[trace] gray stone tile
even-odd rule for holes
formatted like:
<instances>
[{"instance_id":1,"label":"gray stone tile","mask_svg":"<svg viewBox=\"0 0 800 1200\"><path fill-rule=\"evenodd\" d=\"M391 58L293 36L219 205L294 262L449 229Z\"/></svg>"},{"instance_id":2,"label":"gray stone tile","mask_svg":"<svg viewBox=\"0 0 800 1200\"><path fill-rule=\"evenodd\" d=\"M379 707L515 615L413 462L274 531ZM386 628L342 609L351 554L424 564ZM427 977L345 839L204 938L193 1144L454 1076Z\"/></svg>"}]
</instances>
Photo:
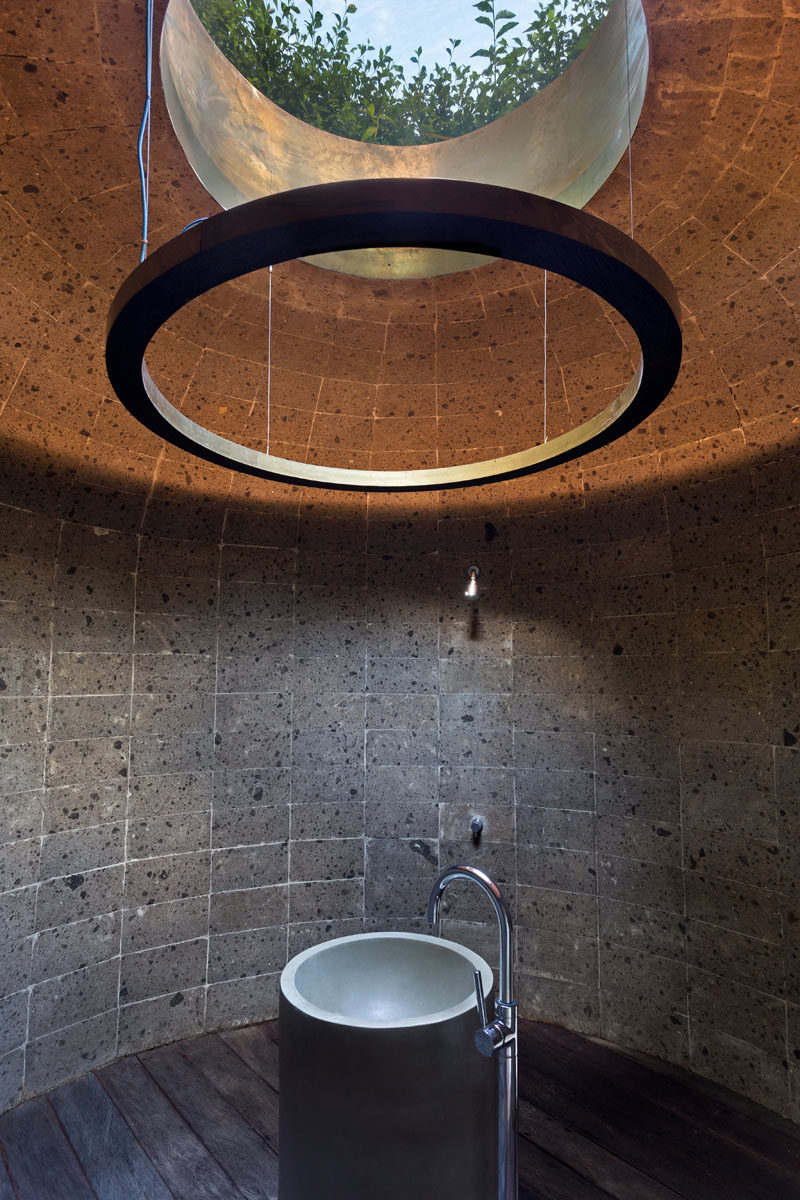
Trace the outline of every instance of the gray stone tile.
<instances>
[{"instance_id":1,"label":"gray stone tile","mask_svg":"<svg viewBox=\"0 0 800 1200\"><path fill-rule=\"evenodd\" d=\"M531 1014L533 1019L559 1024L589 1036L597 1036L600 1028L600 1005L596 989L579 984L547 979L520 973L517 982L517 998L522 1010Z\"/></svg>"},{"instance_id":2,"label":"gray stone tile","mask_svg":"<svg viewBox=\"0 0 800 1200\"><path fill-rule=\"evenodd\" d=\"M31 969L31 981L35 983L84 968L117 957L120 951L121 915L117 912L113 912L40 931L33 942Z\"/></svg>"},{"instance_id":3,"label":"gray stone tile","mask_svg":"<svg viewBox=\"0 0 800 1200\"><path fill-rule=\"evenodd\" d=\"M47 727L47 700L39 697L18 697L8 698L2 697L0 701L0 746L5 747L22 743L32 744L44 740Z\"/></svg>"},{"instance_id":4,"label":"gray stone tile","mask_svg":"<svg viewBox=\"0 0 800 1200\"><path fill-rule=\"evenodd\" d=\"M437 658L428 656L418 657L407 655L396 656L370 653L367 658L366 678L368 693L415 694L419 695L436 694L439 684L439 663Z\"/></svg>"},{"instance_id":5,"label":"gray stone tile","mask_svg":"<svg viewBox=\"0 0 800 1200\"><path fill-rule=\"evenodd\" d=\"M242 888L267 886L286 882L288 877L288 849L286 843L270 844L217 850L213 852L211 886L213 892L234 890Z\"/></svg>"},{"instance_id":6,"label":"gray stone tile","mask_svg":"<svg viewBox=\"0 0 800 1200\"><path fill-rule=\"evenodd\" d=\"M595 818L593 813L587 812L519 806L517 810L517 832L520 843L582 851L595 852Z\"/></svg>"},{"instance_id":7,"label":"gray stone tile","mask_svg":"<svg viewBox=\"0 0 800 1200\"><path fill-rule=\"evenodd\" d=\"M210 771L214 760L214 750L213 731L209 730L191 730L162 737L157 735L150 736L134 735L131 739L131 771L133 776L197 772Z\"/></svg>"},{"instance_id":8,"label":"gray stone tile","mask_svg":"<svg viewBox=\"0 0 800 1200\"><path fill-rule=\"evenodd\" d=\"M360 837L347 838L323 839L310 841L291 841L290 875L293 882L308 880L327 880L362 876L364 872L364 843Z\"/></svg>"},{"instance_id":9,"label":"gray stone tile","mask_svg":"<svg viewBox=\"0 0 800 1200\"><path fill-rule=\"evenodd\" d=\"M589 988L597 987L598 971L598 947L596 938L584 938L552 931L519 929L517 943L517 969L529 975L562 982L573 982Z\"/></svg>"},{"instance_id":10,"label":"gray stone tile","mask_svg":"<svg viewBox=\"0 0 800 1200\"><path fill-rule=\"evenodd\" d=\"M343 768L364 767L364 736L347 730L294 730L292 738L292 765L304 770L325 765L330 773L330 764L336 764L336 770L340 772Z\"/></svg>"},{"instance_id":11,"label":"gray stone tile","mask_svg":"<svg viewBox=\"0 0 800 1200\"><path fill-rule=\"evenodd\" d=\"M439 746L439 755L442 765L446 767L455 767L466 766L512 768L514 761L514 739L510 729L488 729L468 725L464 726L446 726L442 728Z\"/></svg>"},{"instance_id":12,"label":"gray stone tile","mask_svg":"<svg viewBox=\"0 0 800 1200\"><path fill-rule=\"evenodd\" d=\"M366 699L366 728L375 730L437 727L439 718L439 702L436 696L430 695L385 693L387 694L369 694Z\"/></svg>"},{"instance_id":13,"label":"gray stone tile","mask_svg":"<svg viewBox=\"0 0 800 1200\"><path fill-rule=\"evenodd\" d=\"M540 929L577 937L587 938L596 935L598 923L598 900L593 894L568 892L544 888L519 885L516 890L517 915L520 928Z\"/></svg>"},{"instance_id":14,"label":"gray stone tile","mask_svg":"<svg viewBox=\"0 0 800 1200\"><path fill-rule=\"evenodd\" d=\"M15 793L31 790L41 786L44 768L46 747L44 741L25 744L0 746L0 794Z\"/></svg>"},{"instance_id":15,"label":"gray stone tile","mask_svg":"<svg viewBox=\"0 0 800 1200\"><path fill-rule=\"evenodd\" d=\"M594 853L589 853L549 847L526 846L520 845L518 849L518 881L523 884L556 890L594 894L597 890L597 872Z\"/></svg>"},{"instance_id":16,"label":"gray stone tile","mask_svg":"<svg viewBox=\"0 0 800 1200\"><path fill-rule=\"evenodd\" d=\"M32 946L34 939L29 936L24 937L6 938L2 947L3 961L3 971L0 977L0 995L9 995L28 987L30 980L30 973Z\"/></svg>"},{"instance_id":17,"label":"gray stone tile","mask_svg":"<svg viewBox=\"0 0 800 1200\"><path fill-rule=\"evenodd\" d=\"M142 859L168 854L179 854L210 849L210 813L202 812L154 816L138 821L130 821L128 829L127 852L129 859Z\"/></svg>"},{"instance_id":18,"label":"gray stone tile","mask_svg":"<svg viewBox=\"0 0 800 1200\"><path fill-rule=\"evenodd\" d=\"M136 612L146 613L151 612L166 614L190 614L202 617L217 612L218 588L216 579L190 578L170 573L164 574L153 574L145 572L137 579L136 598Z\"/></svg>"},{"instance_id":19,"label":"gray stone tile","mask_svg":"<svg viewBox=\"0 0 800 1200\"><path fill-rule=\"evenodd\" d=\"M743 847L741 834L737 831L708 830L685 824L683 833L684 855L684 865L690 870L699 870L706 874L736 880L742 883L756 886L777 888L780 884L780 870L779 847L773 842L749 840Z\"/></svg>"},{"instance_id":20,"label":"gray stone tile","mask_svg":"<svg viewBox=\"0 0 800 1200\"><path fill-rule=\"evenodd\" d=\"M47 692L49 668L49 653L45 650L34 651L23 648L0 648L0 689L6 697L39 695Z\"/></svg>"},{"instance_id":21,"label":"gray stone tile","mask_svg":"<svg viewBox=\"0 0 800 1200\"><path fill-rule=\"evenodd\" d=\"M684 1015L653 1003L643 1004L630 996L602 991L602 1018L601 1031L603 1037L619 1044L623 1042L633 1048L684 1067L689 1068L689 1021Z\"/></svg>"},{"instance_id":22,"label":"gray stone tile","mask_svg":"<svg viewBox=\"0 0 800 1200\"><path fill-rule=\"evenodd\" d=\"M515 811L513 805L488 805L482 799L482 792L476 791L474 804L441 804L439 810L439 835L443 842L458 842L472 839L471 822L476 815L483 821L483 827L480 836L482 840L494 842L514 842L515 832Z\"/></svg>"},{"instance_id":23,"label":"gray stone tile","mask_svg":"<svg viewBox=\"0 0 800 1200\"><path fill-rule=\"evenodd\" d=\"M654 822L662 821L668 824L679 823L681 815L681 785L677 779L656 779L648 777L614 775L601 772L595 778L595 794L598 819L603 820L612 815Z\"/></svg>"},{"instance_id":24,"label":"gray stone tile","mask_svg":"<svg viewBox=\"0 0 800 1200\"><path fill-rule=\"evenodd\" d=\"M227 933L243 930L285 925L288 917L288 884L274 885L213 894L210 898L209 931L213 934Z\"/></svg>"},{"instance_id":25,"label":"gray stone tile","mask_svg":"<svg viewBox=\"0 0 800 1200\"><path fill-rule=\"evenodd\" d=\"M590 771L594 769L594 736L590 733L558 733L546 731L532 732L515 729L513 737L514 741L514 761L516 766L524 768L539 768L545 762L552 770L575 771Z\"/></svg>"},{"instance_id":26,"label":"gray stone tile","mask_svg":"<svg viewBox=\"0 0 800 1200\"><path fill-rule=\"evenodd\" d=\"M126 909L123 915L122 953L131 953L152 947L193 940L205 936L207 932L209 899L207 893L173 901L159 902Z\"/></svg>"},{"instance_id":27,"label":"gray stone tile","mask_svg":"<svg viewBox=\"0 0 800 1200\"><path fill-rule=\"evenodd\" d=\"M133 690L135 694L147 693L152 694L197 692L201 693L214 691L216 679L216 657L212 654L201 654L160 652L162 653L138 653L133 656Z\"/></svg>"},{"instance_id":28,"label":"gray stone tile","mask_svg":"<svg viewBox=\"0 0 800 1200\"><path fill-rule=\"evenodd\" d=\"M42 788L4 795L0 810L0 843L30 839L40 834L42 827L43 801L44 793Z\"/></svg>"},{"instance_id":29,"label":"gray stone tile","mask_svg":"<svg viewBox=\"0 0 800 1200\"><path fill-rule=\"evenodd\" d=\"M129 816L131 820L146 820L155 817L164 817L186 812L201 812L211 809L211 772L187 772L152 776L138 775L131 785Z\"/></svg>"},{"instance_id":30,"label":"gray stone tile","mask_svg":"<svg viewBox=\"0 0 800 1200\"><path fill-rule=\"evenodd\" d=\"M645 905L633 904L601 897L599 904L599 931L602 944L626 947L630 946L639 951L660 957L684 960L686 955L686 921L681 915Z\"/></svg>"},{"instance_id":31,"label":"gray stone tile","mask_svg":"<svg viewBox=\"0 0 800 1200\"><path fill-rule=\"evenodd\" d=\"M296 689L293 697L292 716L292 724L295 729L364 729L364 695L359 693L320 691L316 689L312 692Z\"/></svg>"},{"instance_id":32,"label":"gray stone tile","mask_svg":"<svg viewBox=\"0 0 800 1200\"><path fill-rule=\"evenodd\" d=\"M0 1113L16 1105L22 1098L22 1085L25 1053L24 1046L0 1057Z\"/></svg>"},{"instance_id":33,"label":"gray stone tile","mask_svg":"<svg viewBox=\"0 0 800 1200\"><path fill-rule=\"evenodd\" d=\"M86 785L128 777L128 737L108 737L86 738L53 742L47 746L46 769L46 779L49 786L58 787L80 782Z\"/></svg>"},{"instance_id":34,"label":"gray stone tile","mask_svg":"<svg viewBox=\"0 0 800 1200\"><path fill-rule=\"evenodd\" d=\"M217 814L215 810L212 831L212 843L215 849L245 845L254 845L288 840L290 831L290 821L289 806L284 804L275 806L255 806L232 808Z\"/></svg>"},{"instance_id":35,"label":"gray stone tile","mask_svg":"<svg viewBox=\"0 0 800 1200\"><path fill-rule=\"evenodd\" d=\"M89 606L78 608L57 608L53 610L53 652L128 654L132 649L133 627L133 612L102 611L101 607L94 609Z\"/></svg>"},{"instance_id":36,"label":"gray stone tile","mask_svg":"<svg viewBox=\"0 0 800 1200\"><path fill-rule=\"evenodd\" d=\"M213 697L188 693L167 693L155 695L137 696L134 701L132 715L132 733L143 737L156 735L162 737L194 731L212 733L215 725L215 706Z\"/></svg>"},{"instance_id":37,"label":"gray stone tile","mask_svg":"<svg viewBox=\"0 0 800 1200\"><path fill-rule=\"evenodd\" d=\"M592 727L592 704L590 696L569 696L529 693L515 693L513 697L513 724L515 729L530 731L582 732Z\"/></svg>"},{"instance_id":38,"label":"gray stone tile","mask_svg":"<svg viewBox=\"0 0 800 1200\"><path fill-rule=\"evenodd\" d=\"M291 795L292 774L287 768L270 768L266 767L231 771L215 770L213 777L213 797L215 816L226 811L246 806L277 806L290 803Z\"/></svg>"},{"instance_id":39,"label":"gray stone tile","mask_svg":"<svg viewBox=\"0 0 800 1200\"><path fill-rule=\"evenodd\" d=\"M431 728L417 728L382 730L368 730L366 736L366 760L369 767L382 766L435 766L437 762L438 736L435 727Z\"/></svg>"},{"instance_id":40,"label":"gray stone tile","mask_svg":"<svg viewBox=\"0 0 800 1200\"><path fill-rule=\"evenodd\" d=\"M360 802L346 803L298 804L293 806L291 814L291 835L293 840L307 840L325 838L355 838L362 837L364 833L364 807Z\"/></svg>"},{"instance_id":41,"label":"gray stone tile","mask_svg":"<svg viewBox=\"0 0 800 1200\"><path fill-rule=\"evenodd\" d=\"M58 651L54 653L51 671L51 692L59 696L122 694L130 691L133 659L130 653Z\"/></svg>"},{"instance_id":42,"label":"gray stone tile","mask_svg":"<svg viewBox=\"0 0 800 1200\"><path fill-rule=\"evenodd\" d=\"M217 650L217 623L212 614L174 614L148 613L137 615L133 649L138 654L155 654L167 652L172 654L187 653L191 655L215 655ZM221 641L220 654L224 653Z\"/></svg>"},{"instance_id":43,"label":"gray stone tile","mask_svg":"<svg viewBox=\"0 0 800 1200\"><path fill-rule=\"evenodd\" d=\"M692 1020L758 1047L777 1058L785 1054L787 1013L785 1000L691 967L689 973L689 1007Z\"/></svg>"},{"instance_id":44,"label":"gray stone tile","mask_svg":"<svg viewBox=\"0 0 800 1200\"><path fill-rule=\"evenodd\" d=\"M677 867L617 857L613 858L601 858L598 863L598 888L600 896L620 901L664 910L682 915L684 911L684 885L683 872Z\"/></svg>"},{"instance_id":45,"label":"gray stone tile","mask_svg":"<svg viewBox=\"0 0 800 1200\"><path fill-rule=\"evenodd\" d=\"M364 924L363 919L359 918L325 921L315 921L291 925L288 932L288 956L289 960L306 949L332 939L362 933Z\"/></svg>"},{"instance_id":46,"label":"gray stone tile","mask_svg":"<svg viewBox=\"0 0 800 1200\"><path fill-rule=\"evenodd\" d=\"M514 782L517 804L538 808L546 807L590 811L594 809L594 775L590 772L556 769L547 766L528 768L517 767L514 773Z\"/></svg>"},{"instance_id":47,"label":"gray stone tile","mask_svg":"<svg viewBox=\"0 0 800 1200\"><path fill-rule=\"evenodd\" d=\"M710 1026L692 1021L692 1050L691 1067L695 1072L741 1094L745 1094L779 1113L788 1114L790 1105L789 1080L785 1058L776 1058L745 1041L740 1040Z\"/></svg>"},{"instance_id":48,"label":"gray stone tile","mask_svg":"<svg viewBox=\"0 0 800 1200\"><path fill-rule=\"evenodd\" d=\"M688 922L687 937L688 960L691 965L711 974L734 982L769 991L778 996L783 995L783 949L780 945L749 937L700 921L692 920Z\"/></svg>"},{"instance_id":49,"label":"gray stone tile","mask_svg":"<svg viewBox=\"0 0 800 1200\"><path fill-rule=\"evenodd\" d=\"M115 1057L117 1041L117 1009L112 1010L29 1042L26 1054L25 1087L28 1094L43 1092L106 1062Z\"/></svg>"},{"instance_id":50,"label":"gray stone tile","mask_svg":"<svg viewBox=\"0 0 800 1200\"><path fill-rule=\"evenodd\" d=\"M0 1062L11 1051L18 1047L23 1046L27 1039L28 1003L29 998L27 990L8 995L0 999Z\"/></svg>"},{"instance_id":51,"label":"gray stone tile","mask_svg":"<svg viewBox=\"0 0 800 1200\"><path fill-rule=\"evenodd\" d=\"M781 907L778 893L767 889L749 886L730 880L704 875L699 872L686 872L686 911L687 917L727 928L739 933L777 943L781 938Z\"/></svg>"},{"instance_id":52,"label":"gray stone tile","mask_svg":"<svg viewBox=\"0 0 800 1200\"><path fill-rule=\"evenodd\" d=\"M228 981L210 986L207 991L206 1014L206 1030L222 1029L274 1019L278 1013L279 972L247 978Z\"/></svg>"},{"instance_id":53,"label":"gray stone tile","mask_svg":"<svg viewBox=\"0 0 800 1200\"><path fill-rule=\"evenodd\" d=\"M205 1007L205 989L199 987L188 990L177 990L173 993L120 1007L117 1056L121 1057L202 1033Z\"/></svg>"},{"instance_id":54,"label":"gray stone tile","mask_svg":"<svg viewBox=\"0 0 800 1200\"><path fill-rule=\"evenodd\" d=\"M634 817L627 817L605 814L597 819L597 853L603 858L621 858L652 862L675 867L681 867L681 827L660 822L652 822Z\"/></svg>"},{"instance_id":55,"label":"gray stone tile","mask_svg":"<svg viewBox=\"0 0 800 1200\"><path fill-rule=\"evenodd\" d=\"M125 876L125 907L132 907L182 899L198 895L208 895L209 885L210 853L205 852L174 855L136 861L128 864Z\"/></svg>"},{"instance_id":56,"label":"gray stone tile","mask_svg":"<svg viewBox=\"0 0 800 1200\"><path fill-rule=\"evenodd\" d=\"M149 998L191 989L205 984L208 942L205 937L196 940L147 949L123 956L119 975L120 1003L134 1003Z\"/></svg>"},{"instance_id":57,"label":"gray stone tile","mask_svg":"<svg viewBox=\"0 0 800 1200\"><path fill-rule=\"evenodd\" d=\"M37 891L35 885L17 890L0 893L0 945L4 945L9 940L29 935L34 931Z\"/></svg>"},{"instance_id":58,"label":"gray stone tile","mask_svg":"<svg viewBox=\"0 0 800 1200\"><path fill-rule=\"evenodd\" d=\"M45 788L44 796L43 834L66 832L74 829L125 821L127 802L127 782L98 783L88 786L68 786Z\"/></svg>"},{"instance_id":59,"label":"gray stone tile","mask_svg":"<svg viewBox=\"0 0 800 1200\"><path fill-rule=\"evenodd\" d=\"M281 970L286 962L287 936L285 926L276 928L256 929L212 936L210 940L209 959L209 983L218 983L231 979L242 979L248 977L259 976Z\"/></svg>"},{"instance_id":60,"label":"gray stone tile","mask_svg":"<svg viewBox=\"0 0 800 1200\"><path fill-rule=\"evenodd\" d=\"M63 877L67 871L78 872L90 872L101 867L111 866L123 862L125 857L125 828L123 823L113 823L94 827L65 831L46 836L42 839L40 865L40 879L50 879L54 877Z\"/></svg>"},{"instance_id":61,"label":"gray stone tile","mask_svg":"<svg viewBox=\"0 0 800 1200\"><path fill-rule=\"evenodd\" d=\"M364 909L364 885L361 879L291 883L289 893L289 915L291 924L322 920L336 920L363 917Z\"/></svg>"},{"instance_id":62,"label":"gray stone tile","mask_svg":"<svg viewBox=\"0 0 800 1200\"><path fill-rule=\"evenodd\" d=\"M31 996L30 1023L30 1038L37 1038L74 1024L117 1007L119 979L119 959L113 959L108 961L83 968L66 975L49 979L34 986Z\"/></svg>"},{"instance_id":63,"label":"gray stone tile","mask_svg":"<svg viewBox=\"0 0 800 1200\"><path fill-rule=\"evenodd\" d=\"M358 803L364 800L364 772L363 761L356 762L354 754L352 765L343 766L334 758L326 765L321 763L304 766L293 766L291 792L292 804L345 803Z\"/></svg>"},{"instance_id":64,"label":"gray stone tile","mask_svg":"<svg viewBox=\"0 0 800 1200\"><path fill-rule=\"evenodd\" d=\"M36 881L38 876L39 856L39 840L35 838L15 842L0 846L0 888L5 892L28 886Z\"/></svg>"},{"instance_id":65,"label":"gray stone tile","mask_svg":"<svg viewBox=\"0 0 800 1200\"><path fill-rule=\"evenodd\" d=\"M36 914L37 929L46 929L53 926L72 923L96 915L112 912L121 907L123 874L124 869L120 864L82 873L75 873L62 878L50 879L40 885Z\"/></svg>"},{"instance_id":66,"label":"gray stone tile","mask_svg":"<svg viewBox=\"0 0 800 1200\"><path fill-rule=\"evenodd\" d=\"M295 574L296 554L294 549L265 548L256 546L242 546L226 544L222 547L220 567L220 575L223 580L240 580L259 583L287 584L291 582Z\"/></svg>"}]
</instances>

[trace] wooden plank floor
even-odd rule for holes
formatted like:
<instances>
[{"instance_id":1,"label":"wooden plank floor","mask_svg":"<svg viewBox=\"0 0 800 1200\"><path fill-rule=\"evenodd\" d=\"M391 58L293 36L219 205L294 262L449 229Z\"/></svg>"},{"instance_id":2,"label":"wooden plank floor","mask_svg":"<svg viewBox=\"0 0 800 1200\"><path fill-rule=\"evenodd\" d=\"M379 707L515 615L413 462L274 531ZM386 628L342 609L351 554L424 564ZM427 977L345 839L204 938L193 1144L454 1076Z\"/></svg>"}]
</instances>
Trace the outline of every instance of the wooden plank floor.
<instances>
[{"instance_id":1,"label":"wooden plank floor","mask_svg":"<svg viewBox=\"0 0 800 1200\"><path fill-rule=\"evenodd\" d=\"M24 1104L0 1118L0 1200L276 1200L278 1179L278 1027L273 1023L193 1039L125 1059ZM763 1109L692 1076L552 1026L522 1022L520 1042L520 1197L528 1200L800 1200L800 1130Z\"/></svg>"}]
</instances>

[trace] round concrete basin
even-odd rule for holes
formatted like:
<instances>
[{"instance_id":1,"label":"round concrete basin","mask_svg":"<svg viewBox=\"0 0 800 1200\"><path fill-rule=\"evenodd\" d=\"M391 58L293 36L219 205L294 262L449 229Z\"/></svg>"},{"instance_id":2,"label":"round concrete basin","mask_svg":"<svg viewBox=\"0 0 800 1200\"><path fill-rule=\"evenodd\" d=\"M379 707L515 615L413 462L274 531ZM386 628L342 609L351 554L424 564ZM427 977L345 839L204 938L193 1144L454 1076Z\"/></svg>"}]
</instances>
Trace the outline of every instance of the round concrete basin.
<instances>
[{"instance_id":1,"label":"round concrete basin","mask_svg":"<svg viewBox=\"0 0 800 1200\"><path fill-rule=\"evenodd\" d=\"M492 970L481 957L454 942L415 934L379 933L337 939L303 952L287 964L280 982L280 1200L379 1198L389 1200L486 1200L496 1186L496 1064L478 1055L472 1040L477 1024L472 969L480 969L487 996L492 988Z\"/></svg>"}]
</instances>

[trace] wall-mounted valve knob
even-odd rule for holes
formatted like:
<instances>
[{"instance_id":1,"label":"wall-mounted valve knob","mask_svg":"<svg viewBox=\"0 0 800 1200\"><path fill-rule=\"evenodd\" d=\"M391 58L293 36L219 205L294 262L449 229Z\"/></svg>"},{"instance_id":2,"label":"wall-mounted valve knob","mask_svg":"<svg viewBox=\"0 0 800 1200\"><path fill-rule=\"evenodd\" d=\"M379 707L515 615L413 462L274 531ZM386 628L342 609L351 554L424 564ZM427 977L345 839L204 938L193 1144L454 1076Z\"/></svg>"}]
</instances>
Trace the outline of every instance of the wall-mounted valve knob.
<instances>
[{"instance_id":1,"label":"wall-mounted valve knob","mask_svg":"<svg viewBox=\"0 0 800 1200\"><path fill-rule=\"evenodd\" d=\"M474 816L471 821L470 826L473 839L476 844L479 840L484 827L484 819L478 816Z\"/></svg>"}]
</instances>

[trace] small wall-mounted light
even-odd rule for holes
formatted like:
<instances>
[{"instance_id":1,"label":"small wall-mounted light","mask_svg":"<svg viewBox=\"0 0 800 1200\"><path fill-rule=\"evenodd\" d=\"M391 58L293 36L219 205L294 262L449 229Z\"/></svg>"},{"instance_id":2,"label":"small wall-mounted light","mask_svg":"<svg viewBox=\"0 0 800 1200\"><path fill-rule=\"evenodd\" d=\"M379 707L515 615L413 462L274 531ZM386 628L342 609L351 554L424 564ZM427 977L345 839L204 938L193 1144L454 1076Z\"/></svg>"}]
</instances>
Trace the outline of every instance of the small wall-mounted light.
<instances>
[{"instance_id":1,"label":"small wall-mounted light","mask_svg":"<svg viewBox=\"0 0 800 1200\"><path fill-rule=\"evenodd\" d=\"M468 568L467 576L468 580L467 590L465 592L465 598L478 599L478 588L477 579L481 570L476 566L472 566Z\"/></svg>"}]
</instances>

